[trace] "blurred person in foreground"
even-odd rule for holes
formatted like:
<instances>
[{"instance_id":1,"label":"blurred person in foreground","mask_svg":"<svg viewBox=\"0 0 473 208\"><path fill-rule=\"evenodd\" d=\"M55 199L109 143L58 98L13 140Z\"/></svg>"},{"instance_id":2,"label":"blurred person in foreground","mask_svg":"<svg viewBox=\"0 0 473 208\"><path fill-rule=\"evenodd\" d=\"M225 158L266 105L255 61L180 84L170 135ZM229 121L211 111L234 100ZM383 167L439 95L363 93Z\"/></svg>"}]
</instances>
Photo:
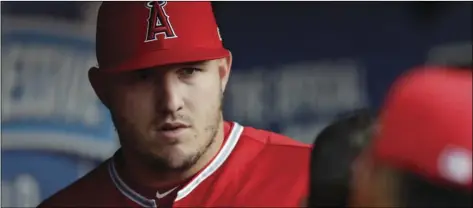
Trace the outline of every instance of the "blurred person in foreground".
<instances>
[{"instance_id":1,"label":"blurred person in foreground","mask_svg":"<svg viewBox=\"0 0 473 208\"><path fill-rule=\"evenodd\" d=\"M337 120L322 130L315 140L311 156L310 169L310 189L307 206L311 208L320 207L346 207L349 199L352 174L352 165L355 160L368 144L369 144L374 126L375 118L369 110L363 109L354 112Z\"/></svg>"},{"instance_id":2,"label":"blurred person in foreground","mask_svg":"<svg viewBox=\"0 0 473 208\"><path fill-rule=\"evenodd\" d=\"M237 123L224 121L222 114L222 99L231 71L232 57L230 52L223 47L210 2L150 2L133 1L129 2L103 2L99 10L96 39L96 52L99 66L89 69L89 79L97 95L110 112L118 134L121 147L112 157L90 173L46 200L40 207L62 206L109 207L295 207L307 193L310 151L310 146L275 133L242 126Z\"/></svg>"},{"instance_id":3,"label":"blurred person in foreground","mask_svg":"<svg viewBox=\"0 0 473 208\"><path fill-rule=\"evenodd\" d=\"M355 163L353 186L352 205L356 207L471 207L472 161L472 70L452 69L436 67L426 67L412 70L395 82L388 95L380 115L378 122L380 129L376 132L371 145L360 157Z\"/></svg>"}]
</instances>

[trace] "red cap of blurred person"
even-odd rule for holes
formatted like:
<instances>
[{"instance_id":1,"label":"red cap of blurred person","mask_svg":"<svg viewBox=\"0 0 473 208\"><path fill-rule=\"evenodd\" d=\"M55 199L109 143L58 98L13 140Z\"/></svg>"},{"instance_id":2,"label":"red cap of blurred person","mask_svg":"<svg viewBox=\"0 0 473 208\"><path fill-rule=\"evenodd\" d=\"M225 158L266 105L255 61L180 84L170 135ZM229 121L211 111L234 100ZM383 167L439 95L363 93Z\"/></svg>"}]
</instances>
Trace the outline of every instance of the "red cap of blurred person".
<instances>
[{"instance_id":1,"label":"red cap of blurred person","mask_svg":"<svg viewBox=\"0 0 473 208\"><path fill-rule=\"evenodd\" d=\"M129 1L125 2L103 2L98 13L96 37L96 54L100 69L108 71L120 71L133 70L165 65L172 64L216 59L225 57L231 54L223 46L210 2L195 2L139 1Z\"/></svg>"},{"instance_id":2,"label":"red cap of blurred person","mask_svg":"<svg viewBox=\"0 0 473 208\"><path fill-rule=\"evenodd\" d=\"M459 70L436 67L424 67L414 69L403 76L396 81L390 91L381 112L379 122L380 128L373 144L373 155L376 161L406 171L415 173L435 183L441 183L465 188L471 191L472 175L472 70Z\"/></svg>"}]
</instances>

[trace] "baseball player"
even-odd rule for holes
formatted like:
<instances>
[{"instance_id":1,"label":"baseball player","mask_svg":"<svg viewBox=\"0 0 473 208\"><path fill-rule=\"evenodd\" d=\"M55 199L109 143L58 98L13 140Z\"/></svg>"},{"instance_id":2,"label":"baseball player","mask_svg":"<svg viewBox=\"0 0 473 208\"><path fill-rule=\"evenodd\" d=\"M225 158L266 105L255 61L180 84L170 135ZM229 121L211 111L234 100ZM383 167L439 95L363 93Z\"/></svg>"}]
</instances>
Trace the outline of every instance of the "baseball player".
<instances>
[{"instance_id":1,"label":"baseball player","mask_svg":"<svg viewBox=\"0 0 473 208\"><path fill-rule=\"evenodd\" d=\"M129 1L125 2L104 2L99 9L96 39L96 53L99 65L90 69L89 74L90 82L98 97L109 110L118 134L121 147L113 156L88 174L43 202L40 207L66 206L83 207L280 207L295 207L307 193L310 146L275 133L243 126L235 122L225 121L222 115L222 99L231 71L232 57L230 52L223 47L210 2L177 2L155 1L151 2Z\"/></svg>"},{"instance_id":2,"label":"baseball player","mask_svg":"<svg viewBox=\"0 0 473 208\"><path fill-rule=\"evenodd\" d=\"M356 162L354 174L354 190L352 200L352 205L358 207L471 207L472 153L472 70L457 70L435 67L426 67L412 70L395 82L383 106L379 120L380 129L376 134L372 144L366 152Z\"/></svg>"},{"instance_id":3,"label":"baseball player","mask_svg":"<svg viewBox=\"0 0 473 208\"><path fill-rule=\"evenodd\" d=\"M348 205L351 187L352 169L351 167L354 161L370 142L374 126L375 118L369 110L363 109L352 113L337 120L322 130L315 140L311 156L310 175L310 191L307 203L309 208L324 207L345 207Z\"/></svg>"}]
</instances>

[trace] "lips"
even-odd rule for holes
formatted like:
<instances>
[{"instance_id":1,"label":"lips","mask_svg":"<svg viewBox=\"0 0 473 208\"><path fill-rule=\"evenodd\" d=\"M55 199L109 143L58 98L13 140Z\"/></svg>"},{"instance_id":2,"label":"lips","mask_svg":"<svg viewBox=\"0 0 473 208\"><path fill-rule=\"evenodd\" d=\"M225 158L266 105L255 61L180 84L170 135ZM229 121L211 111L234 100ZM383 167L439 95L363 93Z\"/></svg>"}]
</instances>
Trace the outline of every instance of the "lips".
<instances>
[{"instance_id":1,"label":"lips","mask_svg":"<svg viewBox=\"0 0 473 208\"><path fill-rule=\"evenodd\" d=\"M160 138L163 141L167 141L173 143L177 142L187 131L190 127L191 126L184 123L178 122L166 122L159 126L157 130Z\"/></svg>"},{"instance_id":2,"label":"lips","mask_svg":"<svg viewBox=\"0 0 473 208\"><path fill-rule=\"evenodd\" d=\"M164 123L159 129L162 131L172 131L177 130L183 128L188 128L189 126L182 123Z\"/></svg>"}]
</instances>

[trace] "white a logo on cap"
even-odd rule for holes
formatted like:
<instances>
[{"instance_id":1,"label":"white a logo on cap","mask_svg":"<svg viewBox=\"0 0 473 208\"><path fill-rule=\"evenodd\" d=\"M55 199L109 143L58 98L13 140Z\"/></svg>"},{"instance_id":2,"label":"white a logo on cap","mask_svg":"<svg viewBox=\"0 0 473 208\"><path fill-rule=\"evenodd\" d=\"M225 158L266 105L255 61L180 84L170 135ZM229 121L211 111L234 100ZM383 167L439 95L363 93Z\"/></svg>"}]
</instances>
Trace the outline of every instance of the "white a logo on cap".
<instances>
[{"instance_id":1,"label":"white a logo on cap","mask_svg":"<svg viewBox=\"0 0 473 208\"><path fill-rule=\"evenodd\" d=\"M147 30L146 35L145 42L149 42L157 40L160 35L161 35L166 39L172 38L176 38L177 36L174 30L167 14L165 8L167 1L150 1L146 3L146 7L149 11Z\"/></svg>"}]
</instances>

